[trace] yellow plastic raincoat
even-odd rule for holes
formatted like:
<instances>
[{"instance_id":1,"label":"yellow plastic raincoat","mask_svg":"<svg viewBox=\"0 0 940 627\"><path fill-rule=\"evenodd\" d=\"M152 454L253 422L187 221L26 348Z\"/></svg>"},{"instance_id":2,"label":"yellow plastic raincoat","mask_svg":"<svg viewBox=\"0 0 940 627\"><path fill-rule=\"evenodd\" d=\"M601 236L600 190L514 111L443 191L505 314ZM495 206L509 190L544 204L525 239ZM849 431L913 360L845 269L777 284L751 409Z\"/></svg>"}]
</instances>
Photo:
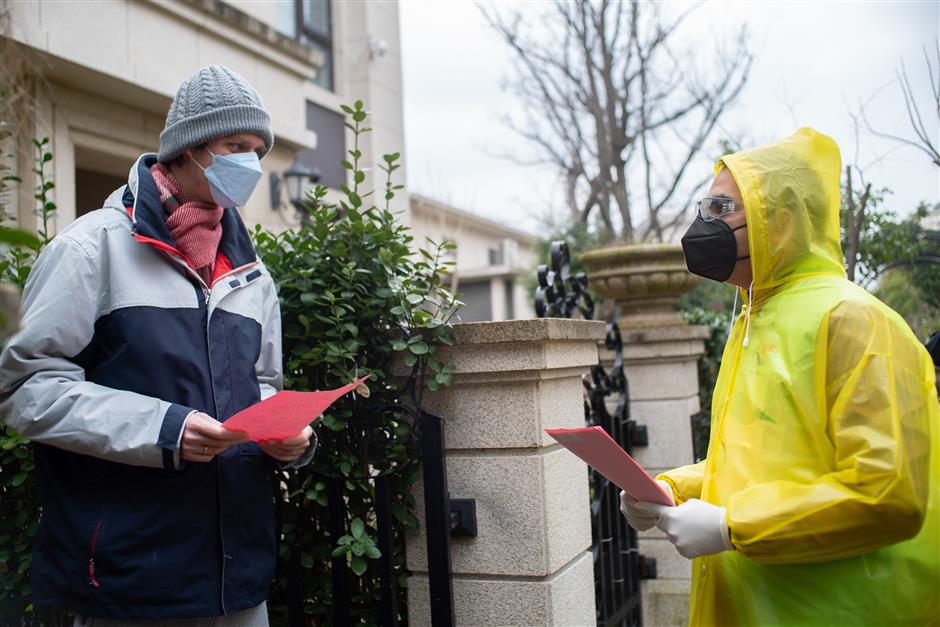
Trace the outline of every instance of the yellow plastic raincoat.
<instances>
[{"instance_id":1,"label":"yellow plastic raincoat","mask_svg":"<svg viewBox=\"0 0 940 627\"><path fill-rule=\"evenodd\" d=\"M725 507L734 550L694 559L690 625L927 625L940 623L940 494L940 422L933 367L927 353L898 314L844 278L839 228L841 162L838 148L832 139L806 127L780 142L722 157L715 169L728 168L744 199L754 280L753 299L736 321L725 348L713 398L710 443L706 460L659 476L672 485L678 504L693 497Z\"/></svg>"}]
</instances>

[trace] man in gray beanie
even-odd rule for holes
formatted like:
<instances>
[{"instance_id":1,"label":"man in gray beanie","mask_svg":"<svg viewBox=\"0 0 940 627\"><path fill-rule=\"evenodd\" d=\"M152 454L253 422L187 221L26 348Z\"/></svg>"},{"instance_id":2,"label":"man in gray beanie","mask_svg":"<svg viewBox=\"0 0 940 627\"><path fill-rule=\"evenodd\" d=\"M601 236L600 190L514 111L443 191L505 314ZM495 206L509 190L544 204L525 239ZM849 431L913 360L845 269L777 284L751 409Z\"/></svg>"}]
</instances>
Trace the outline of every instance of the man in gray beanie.
<instances>
[{"instance_id":1,"label":"man in gray beanie","mask_svg":"<svg viewBox=\"0 0 940 627\"><path fill-rule=\"evenodd\" d=\"M243 206L261 177L260 160L274 144L269 115L256 91L234 72L220 65L201 69L182 84L169 111L158 154L143 154L131 168L128 184L114 191L101 207L70 224L42 252L31 273L23 295L22 326L0 354L0 418L33 442L43 510L32 562L33 606L66 609L76 613L75 625L116 625L156 619L163 625L235 625L267 625L265 602L276 564L272 482L275 470L308 463L317 443L310 427L290 439L256 443L222 425L230 416L276 393L282 387L280 313L273 281L257 257L236 207Z\"/></svg>"}]
</instances>

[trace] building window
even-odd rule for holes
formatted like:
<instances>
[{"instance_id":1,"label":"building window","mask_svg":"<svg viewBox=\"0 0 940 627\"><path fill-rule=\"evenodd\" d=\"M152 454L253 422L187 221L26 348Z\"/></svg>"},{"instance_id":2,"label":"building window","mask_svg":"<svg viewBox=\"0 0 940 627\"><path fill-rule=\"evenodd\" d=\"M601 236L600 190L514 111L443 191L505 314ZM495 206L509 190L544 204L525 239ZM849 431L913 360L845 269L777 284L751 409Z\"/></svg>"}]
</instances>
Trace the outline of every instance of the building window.
<instances>
[{"instance_id":1,"label":"building window","mask_svg":"<svg viewBox=\"0 0 940 627\"><path fill-rule=\"evenodd\" d=\"M495 266L502 265L503 261L502 248L488 248L488 264L491 266Z\"/></svg>"},{"instance_id":2,"label":"building window","mask_svg":"<svg viewBox=\"0 0 940 627\"><path fill-rule=\"evenodd\" d=\"M298 152L297 157L306 166L319 172L320 176L319 183L337 189L346 182L347 171L343 168L341 162L346 152L344 119L342 115L310 101L306 101L306 127L317 134L317 144L315 149L305 149Z\"/></svg>"},{"instance_id":3,"label":"building window","mask_svg":"<svg viewBox=\"0 0 940 627\"><path fill-rule=\"evenodd\" d=\"M328 90L334 91L333 45L332 34L332 13L330 0L295 0L295 12L297 28L296 36L306 44L320 51L324 57L324 62L313 82Z\"/></svg>"}]
</instances>

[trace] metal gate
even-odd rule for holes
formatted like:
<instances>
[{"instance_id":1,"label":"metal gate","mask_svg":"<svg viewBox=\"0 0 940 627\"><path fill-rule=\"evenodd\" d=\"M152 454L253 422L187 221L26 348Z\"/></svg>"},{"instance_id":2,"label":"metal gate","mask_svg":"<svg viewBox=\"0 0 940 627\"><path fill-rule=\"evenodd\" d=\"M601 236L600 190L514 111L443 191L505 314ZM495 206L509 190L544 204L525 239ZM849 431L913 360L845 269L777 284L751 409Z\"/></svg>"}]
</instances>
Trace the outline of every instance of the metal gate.
<instances>
[{"instance_id":1,"label":"metal gate","mask_svg":"<svg viewBox=\"0 0 940 627\"><path fill-rule=\"evenodd\" d=\"M620 512L619 489L593 469L589 469L596 612L598 626L636 627L642 625L640 586L641 578L655 578L655 560L645 559L639 554L636 532L628 526ZM609 374L601 364L594 366L589 375L583 375L585 418L588 425L601 426L622 447L629 453L634 446L648 445L647 429L630 419L628 382L623 370L623 346L620 330L615 321L619 315L616 311L606 329L605 348L613 353L613 364ZM539 266L535 301L536 313L539 317L570 317L579 310L585 319L593 319L594 304L587 290L587 280L584 274L570 275L570 252L565 242L552 242L551 247L551 266Z\"/></svg>"},{"instance_id":2,"label":"metal gate","mask_svg":"<svg viewBox=\"0 0 940 627\"><path fill-rule=\"evenodd\" d=\"M431 618L434 626L448 627L454 624L450 539L452 535L476 535L474 500L450 500L447 490L443 418L422 407L415 397L415 386L420 384L420 378L414 370L401 395L410 402L377 407L372 410L374 414L393 412L407 420L418 434L423 477L425 515L424 528L426 534ZM377 599L381 626L386 627L398 626L397 587L392 559L395 523L391 512L392 502L388 474L379 474L372 479L374 486L374 508L378 533L379 563L381 597ZM296 533L295 545L290 547L286 577L288 621L289 627L303 627L308 624L304 611L300 540ZM317 475L311 468L305 467L296 471L313 473L326 484L329 534L332 544L348 533L342 478ZM351 624L349 608L350 599L349 570L344 556L331 560L332 601L331 616L333 626L340 627Z\"/></svg>"}]
</instances>

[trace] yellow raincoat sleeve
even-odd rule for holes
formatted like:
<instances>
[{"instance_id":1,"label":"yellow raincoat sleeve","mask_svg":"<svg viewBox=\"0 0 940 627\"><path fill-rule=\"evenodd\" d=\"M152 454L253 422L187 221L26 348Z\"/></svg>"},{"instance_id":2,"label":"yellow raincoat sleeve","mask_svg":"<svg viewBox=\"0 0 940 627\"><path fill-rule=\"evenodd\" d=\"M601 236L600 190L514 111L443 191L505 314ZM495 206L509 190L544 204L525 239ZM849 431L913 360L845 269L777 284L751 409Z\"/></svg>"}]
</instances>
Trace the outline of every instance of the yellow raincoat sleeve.
<instances>
[{"instance_id":1,"label":"yellow raincoat sleeve","mask_svg":"<svg viewBox=\"0 0 940 627\"><path fill-rule=\"evenodd\" d=\"M827 425L818 425L820 453L829 460L829 471L805 481L783 480L754 484L730 496L727 509L733 546L748 558L767 563L804 563L844 559L913 537L923 524L928 498L931 412L937 412L937 398L925 352L874 304L849 300L835 307L828 316L828 328L820 331L816 354L817 364L824 366L825 380L817 379L828 410Z\"/></svg>"},{"instance_id":2,"label":"yellow raincoat sleeve","mask_svg":"<svg viewBox=\"0 0 940 627\"><path fill-rule=\"evenodd\" d=\"M700 498L706 460L697 463L680 467L659 475L655 479L666 481L672 488L674 501L679 505L692 498Z\"/></svg>"}]
</instances>

